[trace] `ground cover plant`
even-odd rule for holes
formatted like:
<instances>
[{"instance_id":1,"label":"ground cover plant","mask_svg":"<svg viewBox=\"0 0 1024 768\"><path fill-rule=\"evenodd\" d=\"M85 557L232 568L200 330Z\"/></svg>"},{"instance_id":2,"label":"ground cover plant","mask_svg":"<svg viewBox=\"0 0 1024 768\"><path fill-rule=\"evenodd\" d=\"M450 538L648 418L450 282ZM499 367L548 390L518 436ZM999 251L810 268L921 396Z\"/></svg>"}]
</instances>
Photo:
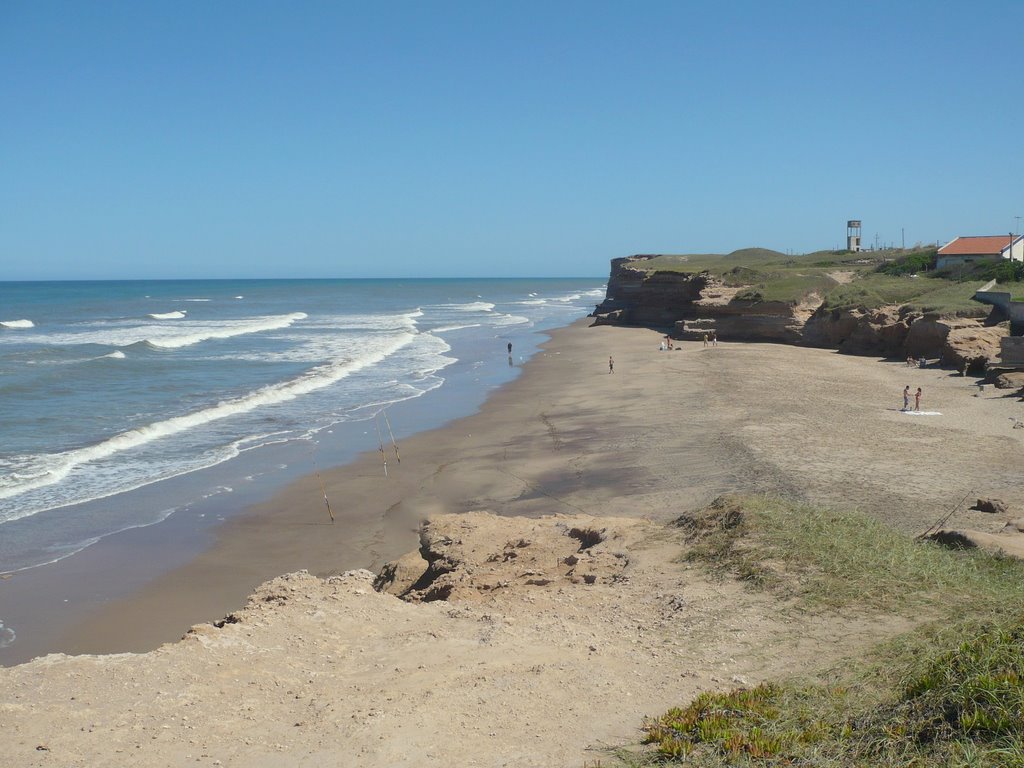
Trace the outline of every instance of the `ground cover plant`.
<instances>
[{"instance_id":1,"label":"ground cover plant","mask_svg":"<svg viewBox=\"0 0 1024 768\"><path fill-rule=\"evenodd\" d=\"M916 542L867 516L826 510L767 497L740 496L721 499L702 512L677 520L691 542L684 558L726 578L742 579L755 589L770 590L794 610L882 612L932 618L917 629L880 646L864 659L847 661L818 680L792 680L702 695L687 705L674 708L644 724L646 749L639 753L618 753L626 765L679 764L694 766L1024 766L1024 563L975 551L950 551L930 542Z\"/></svg>"},{"instance_id":2,"label":"ground cover plant","mask_svg":"<svg viewBox=\"0 0 1024 768\"><path fill-rule=\"evenodd\" d=\"M984 317L990 308L973 300L974 292L991 279L1024 279L1024 266L986 262L950 270L936 271L934 267L937 248L864 252L826 251L802 255L789 255L768 249L748 248L725 255L701 254L653 256L631 265L647 271L707 272L731 286L743 289L735 296L737 300L797 304L817 297L825 310L857 309L865 311L888 305L905 306L919 312L935 312L946 315ZM835 279L841 273L844 280Z\"/></svg>"}]
</instances>

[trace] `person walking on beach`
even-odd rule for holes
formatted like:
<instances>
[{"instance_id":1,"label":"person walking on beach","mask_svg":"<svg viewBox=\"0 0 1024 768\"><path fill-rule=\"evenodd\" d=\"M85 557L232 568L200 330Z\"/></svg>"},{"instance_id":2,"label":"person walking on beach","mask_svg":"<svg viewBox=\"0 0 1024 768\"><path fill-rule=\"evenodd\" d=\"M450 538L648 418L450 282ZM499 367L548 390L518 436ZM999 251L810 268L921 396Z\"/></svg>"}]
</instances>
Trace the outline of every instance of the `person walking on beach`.
<instances>
[{"instance_id":1,"label":"person walking on beach","mask_svg":"<svg viewBox=\"0 0 1024 768\"><path fill-rule=\"evenodd\" d=\"M708 335L705 331L705 333L703 333L703 346L706 347L708 346Z\"/></svg>"},{"instance_id":2,"label":"person walking on beach","mask_svg":"<svg viewBox=\"0 0 1024 768\"><path fill-rule=\"evenodd\" d=\"M714 331L711 331L711 345L717 347L717 338L716 331L712 330Z\"/></svg>"},{"instance_id":3,"label":"person walking on beach","mask_svg":"<svg viewBox=\"0 0 1024 768\"><path fill-rule=\"evenodd\" d=\"M609 370L609 374L615 373L614 372L614 362L612 356L609 356L608 363Z\"/></svg>"},{"instance_id":4,"label":"person walking on beach","mask_svg":"<svg viewBox=\"0 0 1024 768\"><path fill-rule=\"evenodd\" d=\"M914 411L920 411L920 402L922 395L922 388L918 387L915 394L915 404Z\"/></svg>"},{"instance_id":5,"label":"person walking on beach","mask_svg":"<svg viewBox=\"0 0 1024 768\"><path fill-rule=\"evenodd\" d=\"M910 389L908 384L903 391L903 406L902 411L909 411Z\"/></svg>"}]
</instances>

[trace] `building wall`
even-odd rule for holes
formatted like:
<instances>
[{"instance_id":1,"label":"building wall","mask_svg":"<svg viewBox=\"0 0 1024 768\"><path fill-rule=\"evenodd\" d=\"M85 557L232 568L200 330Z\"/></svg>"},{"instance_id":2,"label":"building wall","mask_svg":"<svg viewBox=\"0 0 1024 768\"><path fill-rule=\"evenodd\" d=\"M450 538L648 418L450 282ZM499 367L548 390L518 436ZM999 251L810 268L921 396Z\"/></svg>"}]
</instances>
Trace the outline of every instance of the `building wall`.
<instances>
[{"instance_id":1,"label":"building wall","mask_svg":"<svg viewBox=\"0 0 1024 768\"><path fill-rule=\"evenodd\" d=\"M1012 249L1004 249L1003 253L1001 254L1004 259L1008 258L1013 261L1024 261L1024 239L1021 239L1013 243Z\"/></svg>"},{"instance_id":2,"label":"building wall","mask_svg":"<svg viewBox=\"0 0 1024 768\"><path fill-rule=\"evenodd\" d=\"M981 261L993 261L999 258L995 255L938 255L936 263L936 268L938 269Z\"/></svg>"}]
</instances>

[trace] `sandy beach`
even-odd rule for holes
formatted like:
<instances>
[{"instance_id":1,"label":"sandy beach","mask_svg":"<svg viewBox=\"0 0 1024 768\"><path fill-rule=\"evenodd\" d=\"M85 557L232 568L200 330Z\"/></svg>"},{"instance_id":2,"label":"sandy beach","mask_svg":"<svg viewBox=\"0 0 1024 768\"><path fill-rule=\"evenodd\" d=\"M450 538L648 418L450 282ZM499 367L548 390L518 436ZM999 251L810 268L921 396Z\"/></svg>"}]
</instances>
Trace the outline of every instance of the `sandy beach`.
<instances>
[{"instance_id":1,"label":"sandy beach","mask_svg":"<svg viewBox=\"0 0 1024 768\"><path fill-rule=\"evenodd\" d=\"M204 555L92 614L69 631L57 650L76 654L151 653L44 658L0 672L5 692L0 717L11 765L53 765L54 759L96 765L435 765L579 765L596 758L587 747L633 740L641 720L704 690L820 666L904 627L891 622L774 616L769 600L704 577L675 561L681 544L664 524L730 490L766 491L871 514L912 535L947 515L965 496L995 496L1024 509L1019 470L1024 454L1024 431L1011 428L1021 409L1016 399L945 371L780 345L686 343L674 352L658 352L659 334L645 329L593 327L583 321L557 332L515 381L497 391L477 414L401 442L401 463L389 456L387 478L378 453L322 474L337 520L328 521L318 478L310 476L222 527ZM497 515L442 519L482 564L513 541L545 542L557 525L606 529L607 555L622 562L581 583L544 569L566 554L538 555L531 589L489 589L472 598L415 605L372 591L369 574L337 575L354 568L377 569L418 546L417 526L426 517L478 510ZM968 509L968 501L951 518L950 525L995 531L1006 521ZM900 412L903 386L924 390L921 415ZM218 629L208 626L175 643L190 627L234 613L242 619ZM304 568L309 574L263 582Z\"/></svg>"}]
</instances>

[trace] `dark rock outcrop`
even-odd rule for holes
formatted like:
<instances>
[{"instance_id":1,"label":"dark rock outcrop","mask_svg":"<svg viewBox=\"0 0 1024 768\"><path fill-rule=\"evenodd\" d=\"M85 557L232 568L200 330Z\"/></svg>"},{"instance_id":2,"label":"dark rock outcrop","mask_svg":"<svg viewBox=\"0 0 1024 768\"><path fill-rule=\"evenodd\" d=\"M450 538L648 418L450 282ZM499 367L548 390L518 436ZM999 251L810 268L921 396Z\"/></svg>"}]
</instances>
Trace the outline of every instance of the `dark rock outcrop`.
<instances>
[{"instance_id":1,"label":"dark rock outcrop","mask_svg":"<svg viewBox=\"0 0 1024 768\"><path fill-rule=\"evenodd\" d=\"M647 256L633 256L613 260L605 299L594 311L595 324L649 325L659 327L669 327L692 310L691 303L699 298L709 279L707 273L691 273L662 271L648 272L632 265L653 257Z\"/></svg>"}]
</instances>

